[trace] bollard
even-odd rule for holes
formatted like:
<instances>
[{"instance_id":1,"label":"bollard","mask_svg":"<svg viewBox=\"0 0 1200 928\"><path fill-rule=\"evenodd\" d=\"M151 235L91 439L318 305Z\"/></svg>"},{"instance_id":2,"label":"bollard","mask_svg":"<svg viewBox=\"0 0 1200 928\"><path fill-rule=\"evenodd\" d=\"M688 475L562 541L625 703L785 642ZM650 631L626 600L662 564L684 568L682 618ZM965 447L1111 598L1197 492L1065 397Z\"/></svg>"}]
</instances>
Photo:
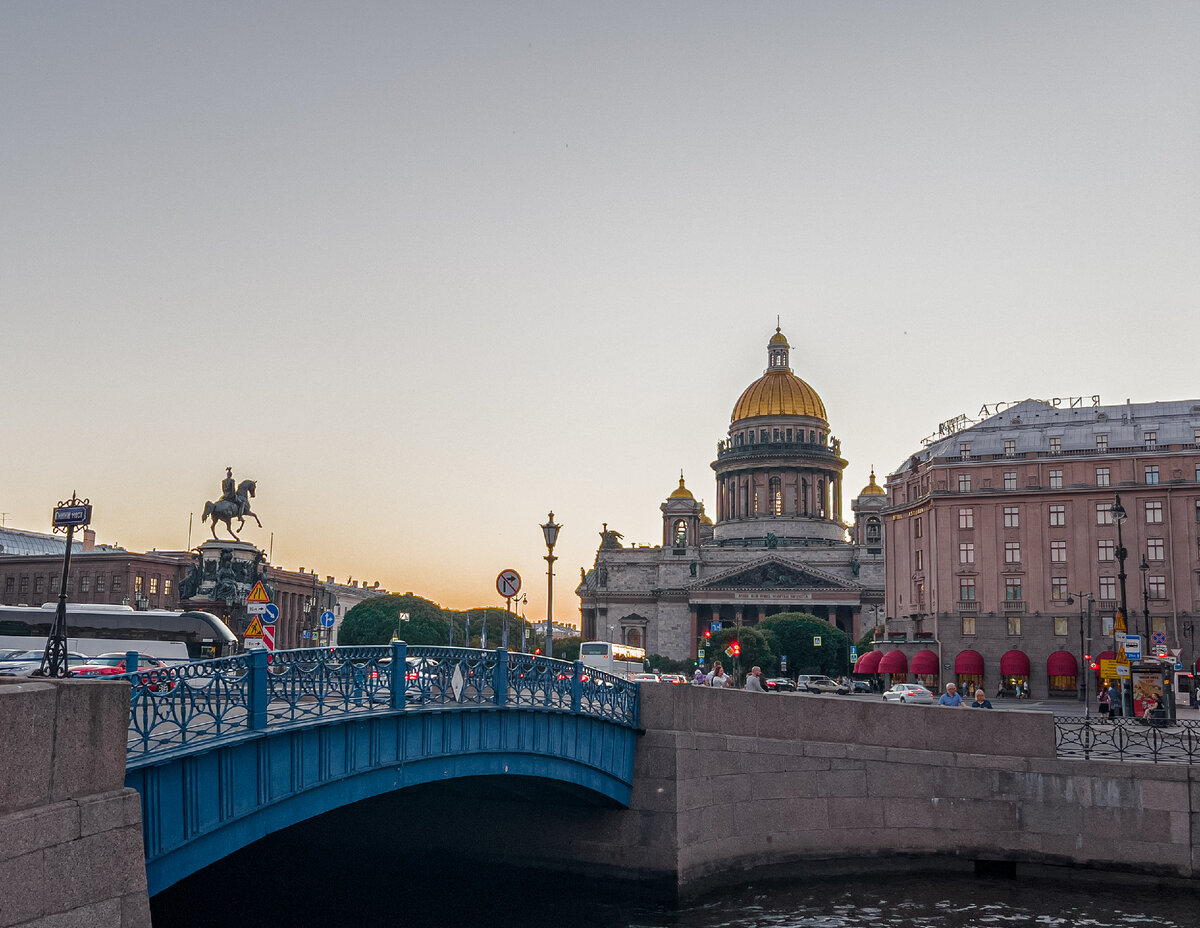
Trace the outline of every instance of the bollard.
<instances>
[{"instance_id":1,"label":"bollard","mask_svg":"<svg viewBox=\"0 0 1200 928\"><path fill-rule=\"evenodd\" d=\"M406 692L408 684L407 655L407 649L406 642L393 640L391 644L392 681L391 690L391 709L406 710ZM418 686L420 686L420 676L418 672Z\"/></svg>"},{"instance_id":2,"label":"bollard","mask_svg":"<svg viewBox=\"0 0 1200 928\"><path fill-rule=\"evenodd\" d=\"M571 710L572 714L579 714L581 708L583 684L583 664L581 660L575 660L572 682L571 693Z\"/></svg>"},{"instance_id":3,"label":"bollard","mask_svg":"<svg viewBox=\"0 0 1200 928\"><path fill-rule=\"evenodd\" d=\"M261 729L267 727L268 687L268 653L265 649L257 648L248 652L247 707L247 727L251 729Z\"/></svg>"},{"instance_id":4,"label":"bollard","mask_svg":"<svg viewBox=\"0 0 1200 928\"><path fill-rule=\"evenodd\" d=\"M138 668L138 652L134 651L127 651L125 655L125 673L137 672Z\"/></svg>"},{"instance_id":5,"label":"bollard","mask_svg":"<svg viewBox=\"0 0 1200 928\"><path fill-rule=\"evenodd\" d=\"M507 649L502 647L495 650L496 660L493 676L493 686L495 697L495 702L498 707L503 707L507 705L508 697L508 669L509 665Z\"/></svg>"}]
</instances>

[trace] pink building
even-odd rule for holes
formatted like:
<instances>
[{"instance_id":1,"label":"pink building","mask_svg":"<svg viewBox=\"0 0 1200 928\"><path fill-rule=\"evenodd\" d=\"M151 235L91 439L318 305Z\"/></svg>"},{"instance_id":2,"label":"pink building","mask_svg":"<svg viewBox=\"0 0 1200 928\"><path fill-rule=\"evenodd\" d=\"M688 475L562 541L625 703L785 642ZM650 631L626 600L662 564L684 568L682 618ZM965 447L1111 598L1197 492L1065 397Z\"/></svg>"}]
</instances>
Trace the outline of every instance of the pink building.
<instances>
[{"instance_id":1,"label":"pink building","mask_svg":"<svg viewBox=\"0 0 1200 928\"><path fill-rule=\"evenodd\" d=\"M1035 697L1078 695L1084 657L1113 649L1114 620L1121 604L1120 547L1124 544L1129 633L1149 632L1153 642L1177 650L1189 670L1198 656L1193 636L1200 607L1200 401L1072 407L1028 399L938 439L912 456L887 479L887 504L882 513L886 534L886 627L880 643L882 670L917 676L933 688L955 680L961 688L982 685L989 694L1018 685ZM1113 509L1119 498L1126 519Z\"/></svg>"}]
</instances>

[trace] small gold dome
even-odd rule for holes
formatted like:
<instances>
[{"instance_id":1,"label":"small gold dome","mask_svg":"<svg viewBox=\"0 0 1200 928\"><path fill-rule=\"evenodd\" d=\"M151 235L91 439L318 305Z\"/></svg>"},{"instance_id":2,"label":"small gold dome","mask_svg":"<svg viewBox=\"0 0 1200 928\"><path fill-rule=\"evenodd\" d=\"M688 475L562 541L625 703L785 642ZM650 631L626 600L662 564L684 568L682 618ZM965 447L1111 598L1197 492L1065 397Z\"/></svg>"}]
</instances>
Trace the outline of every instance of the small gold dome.
<instances>
[{"instance_id":1,"label":"small gold dome","mask_svg":"<svg viewBox=\"0 0 1200 928\"><path fill-rule=\"evenodd\" d=\"M693 495L685 486L684 479L682 472L679 481L679 486L672 492L668 498L673 499L681 498L695 500Z\"/></svg>"},{"instance_id":2,"label":"small gold dome","mask_svg":"<svg viewBox=\"0 0 1200 928\"><path fill-rule=\"evenodd\" d=\"M769 341L769 345L780 345L778 344L787 345L788 343L786 338L782 333L778 326L776 332Z\"/></svg>"},{"instance_id":3,"label":"small gold dome","mask_svg":"<svg viewBox=\"0 0 1200 928\"><path fill-rule=\"evenodd\" d=\"M870 483L862 489L859 495L864 496L874 495L877 496L881 495L886 496L886 490L877 484L873 467L870 474Z\"/></svg>"}]
</instances>

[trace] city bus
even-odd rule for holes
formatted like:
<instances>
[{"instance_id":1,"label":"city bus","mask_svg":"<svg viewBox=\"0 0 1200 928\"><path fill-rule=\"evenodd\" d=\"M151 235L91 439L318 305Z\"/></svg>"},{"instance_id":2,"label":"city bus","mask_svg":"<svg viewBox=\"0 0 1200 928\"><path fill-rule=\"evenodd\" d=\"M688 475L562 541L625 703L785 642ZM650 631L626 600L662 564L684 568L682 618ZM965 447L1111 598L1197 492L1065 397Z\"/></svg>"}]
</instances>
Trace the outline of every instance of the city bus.
<instances>
[{"instance_id":1,"label":"city bus","mask_svg":"<svg viewBox=\"0 0 1200 928\"><path fill-rule=\"evenodd\" d=\"M230 656L238 652L238 639L217 616L201 611L136 610L127 605L107 604L67 604L66 626L68 649L92 657L103 653L137 651L167 661L195 660ZM0 648L43 649L51 632L57 609L57 603L45 603L41 607L23 606L0 606Z\"/></svg>"},{"instance_id":2,"label":"city bus","mask_svg":"<svg viewBox=\"0 0 1200 928\"><path fill-rule=\"evenodd\" d=\"M631 674L643 671L646 652L642 648L604 641L586 641L581 643L579 660L585 665L626 679Z\"/></svg>"}]
</instances>

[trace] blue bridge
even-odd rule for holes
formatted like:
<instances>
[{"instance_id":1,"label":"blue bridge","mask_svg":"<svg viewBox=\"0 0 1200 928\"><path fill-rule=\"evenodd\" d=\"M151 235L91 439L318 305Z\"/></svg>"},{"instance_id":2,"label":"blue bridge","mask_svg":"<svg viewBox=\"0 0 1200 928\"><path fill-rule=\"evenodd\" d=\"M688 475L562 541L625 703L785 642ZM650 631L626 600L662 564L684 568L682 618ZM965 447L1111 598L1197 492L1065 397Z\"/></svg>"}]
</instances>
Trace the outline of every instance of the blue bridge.
<instances>
[{"instance_id":1,"label":"blue bridge","mask_svg":"<svg viewBox=\"0 0 1200 928\"><path fill-rule=\"evenodd\" d=\"M133 688L125 783L141 793L148 886L151 895L264 836L339 807L409 786L462 777L499 776L563 783L615 808L629 806L639 714L638 685L571 662L506 651L407 645L395 641L389 646L267 652L259 649L236 657L126 673Z\"/></svg>"}]
</instances>

